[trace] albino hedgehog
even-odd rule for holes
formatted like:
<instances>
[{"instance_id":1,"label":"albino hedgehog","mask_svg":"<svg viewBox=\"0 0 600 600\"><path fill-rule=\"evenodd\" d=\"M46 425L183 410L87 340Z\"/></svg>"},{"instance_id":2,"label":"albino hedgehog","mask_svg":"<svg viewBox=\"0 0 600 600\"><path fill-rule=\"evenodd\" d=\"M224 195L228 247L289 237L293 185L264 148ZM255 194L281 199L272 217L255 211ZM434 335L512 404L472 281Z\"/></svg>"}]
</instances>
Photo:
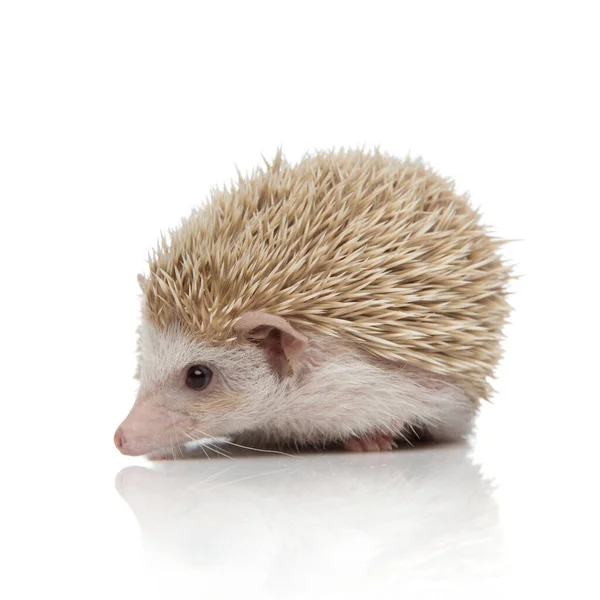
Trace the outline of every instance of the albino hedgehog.
<instances>
[{"instance_id":1,"label":"albino hedgehog","mask_svg":"<svg viewBox=\"0 0 600 600\"><path fill-rule=\"evenodd\" d=\"M469 432L480 400L489 397L489 379L501 355L502 328L509 313L506 287L511 274L497 252L502 242L490 236L465 197L456 194L451 182L442 178L419 161L399 160L378 152L341 151L307 156L296 165L289 165L279 153L271 164L226 189L214 191L209 203L191 214L153 254L148 277L138 276L143 293L142 322L139 331L139 393L133 408L115 434L115 443L124 454L135 455L170 450L189 440L213 437L248 445L340 446L350 450L388 450L399 440L423 436L436 440L453 440Z\"/></svg>"}]
</instances>

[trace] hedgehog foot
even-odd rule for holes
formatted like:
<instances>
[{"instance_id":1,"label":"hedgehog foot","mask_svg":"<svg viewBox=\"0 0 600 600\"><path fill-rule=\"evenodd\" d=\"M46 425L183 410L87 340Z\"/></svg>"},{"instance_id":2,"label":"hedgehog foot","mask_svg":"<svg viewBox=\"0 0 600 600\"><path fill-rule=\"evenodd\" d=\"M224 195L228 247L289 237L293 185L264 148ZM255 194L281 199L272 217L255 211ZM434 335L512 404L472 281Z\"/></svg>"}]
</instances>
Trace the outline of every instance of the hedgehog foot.
<instances>
[{"instance_id":1,"label":"hedgehog foot","mask_svg":"<svg viewBox=\"0 0 600 600\"><path fill-rule=\"evenodd\" d=\"M345 442L343 450L355 452L366 452L389 451L398 447L392 436L383 434L357 437L351 438Z\"/></svg>"}]
</instances>

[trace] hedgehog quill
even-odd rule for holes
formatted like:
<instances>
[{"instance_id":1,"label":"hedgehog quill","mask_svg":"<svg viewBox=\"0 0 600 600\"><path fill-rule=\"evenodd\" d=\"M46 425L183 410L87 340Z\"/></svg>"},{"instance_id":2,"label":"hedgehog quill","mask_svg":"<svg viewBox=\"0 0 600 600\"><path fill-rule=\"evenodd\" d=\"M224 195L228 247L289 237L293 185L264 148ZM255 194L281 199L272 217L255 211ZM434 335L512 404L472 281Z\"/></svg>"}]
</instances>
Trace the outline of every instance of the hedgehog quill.
<instances>
[{"instance_id":1,"label":"hedgehog quill","mask_svg":"<svg viewBox=\"0 0 600 600\"><path fill-rule=\"evenodd\" d=\"M481 401L491 396L490 379L501 356L502 329L510 311L506 294L511 271L498 252L503 241L491 236L466 197L457 194L452 184L419 160L400 160L380 152L334 151L307 155L296 165L288 164L279 151L272 162L222 190L215 190L206 205L196 210L161 242L149 259L149 273L138 277L142 291L142 320L139 330L138 376L140 389L133 407L115 434L115 444L125 455L168 454L191 439L222 438L253 447L338 447L353 451L391 450L402 440L420 437L439 441L456 440L469 432Z\"/></svg>"}]
</instances>

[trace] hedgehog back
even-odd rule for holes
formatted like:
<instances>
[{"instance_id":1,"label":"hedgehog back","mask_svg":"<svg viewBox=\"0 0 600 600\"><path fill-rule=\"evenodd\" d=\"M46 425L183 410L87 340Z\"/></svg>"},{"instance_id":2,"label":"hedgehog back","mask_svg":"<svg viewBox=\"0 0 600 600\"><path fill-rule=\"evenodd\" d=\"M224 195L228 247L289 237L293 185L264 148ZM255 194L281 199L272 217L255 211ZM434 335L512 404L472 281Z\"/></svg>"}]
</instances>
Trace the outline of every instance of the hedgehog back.
<instances>
[{"instance_id":1,"label":"hedgehog back","mask_svg":"<svg viewBox=\"0 0 600 600\"><path fill-rule=\"evenodd\" d=\"M490 236L466 198L455 193L453 183L441 177L418 160L399 160L378 152L341 151L307 156L296 165L287 164L279 153L270 165L240 179L228 189L214 190L208 204L192 213L167 239L163 238L150 260L150 276L145 287L145 316L162 330L177 322L193 335L215 344L234 344L233 324L246 311L258 310L285 317L296 328L349 342L369 356L393 362L404 361L435 373L449 376L475 402L488 396L491 389L488 381L501 355L501 331L509 311L505 292L510 273L497 252L502 242Z\"/></svg>"}]
</instances>

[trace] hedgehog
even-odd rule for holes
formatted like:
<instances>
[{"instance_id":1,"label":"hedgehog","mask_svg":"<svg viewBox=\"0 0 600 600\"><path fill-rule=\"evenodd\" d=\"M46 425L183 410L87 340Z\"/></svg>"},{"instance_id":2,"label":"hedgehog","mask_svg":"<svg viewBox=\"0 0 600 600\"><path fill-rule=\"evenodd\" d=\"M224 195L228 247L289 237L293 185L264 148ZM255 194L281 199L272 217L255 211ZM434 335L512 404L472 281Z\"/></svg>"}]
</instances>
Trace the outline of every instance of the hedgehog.
<instances>
[{"instance_id":1,"label":"hedgehog","mask_svg":"<svg viewBox=\"0 0 600 600\"><path fill-rule=\"evenodd\" d=\"M502 240L492 235L466 196L456 193L454 184L419 159L399 159L380 151L342 150L306 154L296 165L287 162L279 149L274 159L228 186L212 190L209 200L160 240L157 248L149 257L149 273L137 276L142 292L141 323L138 330L138 393L133 407L114 435L116 447L125 454L157 456L208 438L250 447L338 448L353 451L389 450L412 440L451 441L467 436L482 402L493 392L490 382L501 356L502 330L511 309L507 299L511 269L500 255Z\"/></svg>"}]
</instances>

